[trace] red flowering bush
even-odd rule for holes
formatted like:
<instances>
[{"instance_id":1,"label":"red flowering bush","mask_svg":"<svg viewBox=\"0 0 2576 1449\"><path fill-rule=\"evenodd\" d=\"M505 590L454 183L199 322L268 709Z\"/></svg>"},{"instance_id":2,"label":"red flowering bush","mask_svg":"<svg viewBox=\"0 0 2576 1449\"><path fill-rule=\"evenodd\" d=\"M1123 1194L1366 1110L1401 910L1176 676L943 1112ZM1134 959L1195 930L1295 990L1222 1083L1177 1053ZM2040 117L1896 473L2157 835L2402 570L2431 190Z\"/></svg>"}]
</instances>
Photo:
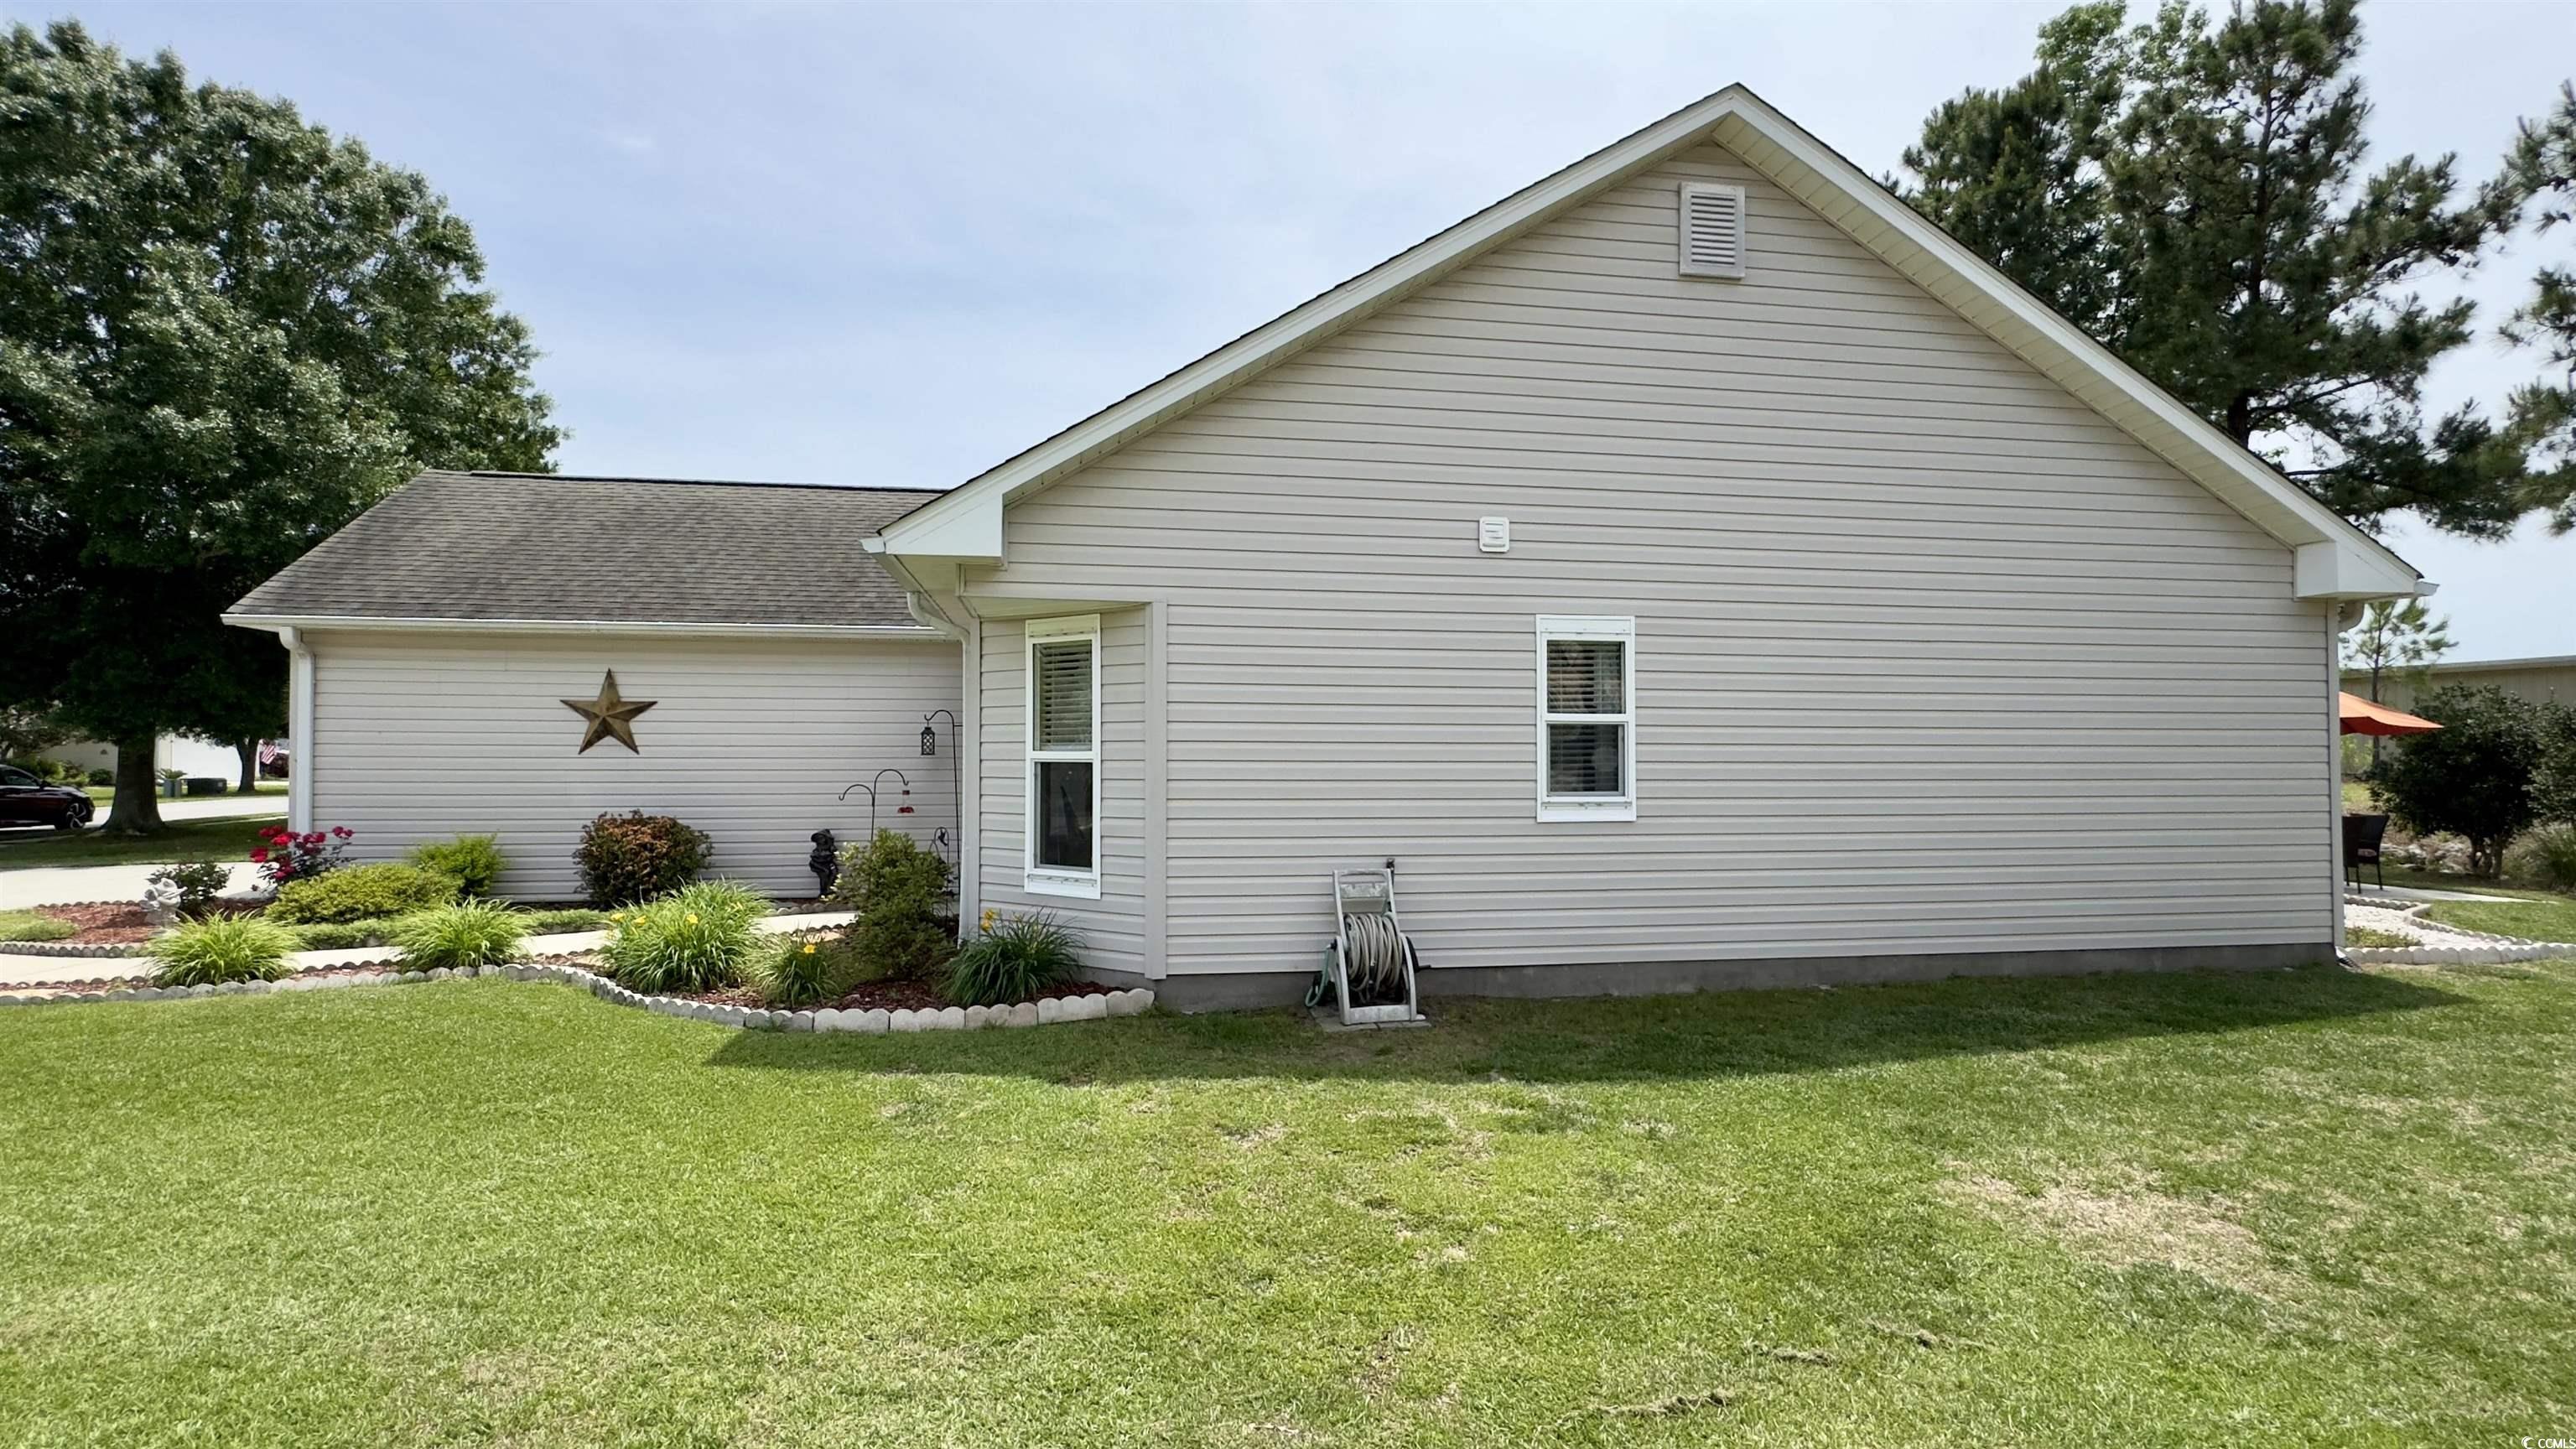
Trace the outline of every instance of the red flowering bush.
<instances>
[{"instance_id":1,"label":"red flowering bush","mask_svg":"<svg viewBox=\"0 0 2576 1449\"><path fill-rule=\"evenodd\" d=\"M286 882L325 874L344 863L352 830L337 825L329 830L298 833L279 826L269 826L257 833L267 844L251 851L248 859L260 868L261 875L273 885L283 886Z\"/></svg>"},{"instance_id":2,"label":"red flowering bush","mask_svg":"<svg viewBox=\"0 0 2576 1449\"><path fill-rule=\"evenodd\" d=\"M675 891L691 882L707 864L713 847L709 836L669 816L648 816L637 810L624 815L602 814L587 825L575 856L590 904L603 908L632 904Z\"/></svg>"}]
</instances>

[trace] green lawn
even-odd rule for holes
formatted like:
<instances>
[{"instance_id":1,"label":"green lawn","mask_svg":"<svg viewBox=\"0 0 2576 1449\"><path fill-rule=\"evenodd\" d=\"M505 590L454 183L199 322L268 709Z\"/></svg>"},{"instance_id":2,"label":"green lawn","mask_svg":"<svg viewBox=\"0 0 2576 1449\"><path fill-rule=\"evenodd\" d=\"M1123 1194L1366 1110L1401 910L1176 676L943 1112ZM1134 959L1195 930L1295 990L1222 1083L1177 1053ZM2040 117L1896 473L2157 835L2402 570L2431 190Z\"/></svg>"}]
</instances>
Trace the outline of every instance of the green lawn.
<instances>
[{"instance_id":1,"label":"green lawn","mask_svg":"<svg viewBox=\"0 0 2576 1449\"><path fill-rule=\"evenodd\" d=\"M1432 1031L1326 1036L1285 1015L1124 1020L1027 1031L875 1037L743 1034L613 1007L556 986L489 980L334 993L0 1011L0 1095L10 1118L0 1182L0 1443L368 1445L1912 1445L2503 1444L2576 1427L2576 962L2529 968L2092 978L1578 1003L1443 1003Z\"/></svg>"},{"instance_id":2,"label":"green lawn","mask_svg":"<svg viewBox=\"0 0 2576 1449\"><path fill-rule=\"evenodd\" d=\"M70 923L45 916L31 910L0 910L0 942L38 942L58 940L78 933L77 928Z\"/></svg>"},{"instance_id":3,"label":"green lawn","mask_svg":"<svg viewBox=\"0 0 2576 1449\"><path fill-rule=\"evenodd\" d=\"M17 868L195 861L200 860L239 861L260 844L258 830L283 823L283 814L169 823L160 834L141 837L109 835L95 828L73 833L24 832L13 838L0 838L0 871Z\"/></svg>"},{"instance_id":4,"label":"green lawn","mask_svg":"<svg viewBox=\"0 0 2576 1449\"><path fill-rule=\"evenodd\" d=\"M2443 901L2432 904L2424 912L2428 919L2477 931L2514 936L2537 941L2576 943L2576 900L2533 892L2517 892L2518 899L2506 902Z\"/></svg>"},{"instance_id":5,"label":"green lawn","mask_svg":"<svg viewBox=\"0 0 2576 1449\"><path fill-rule=\"evenodd\" d=\"M283 799L289 792L288 783L276 781L261 781L253 793L259 795L274 795ZM112 803L116 789L111 786L84 786L84 791L95 802L102 804ZM239 791L235 789L232 793L237 795Z\"/></svg>"},{"instance_id":6,"label":"green lawn","mask_svg":"<svg viewBox=\"0 0 2576 1449\"><path fill-rule=\"evenodd\" d=\"M2505 885L2485 878L2425 871L2392 865L2385 870L2387 885L2461 892L2543 901L2576 900L2575 896L2527 887ZM2377 878L2365 870L2363 879L2364 885L2377 884Z\"/></svg>"}]
</instances>

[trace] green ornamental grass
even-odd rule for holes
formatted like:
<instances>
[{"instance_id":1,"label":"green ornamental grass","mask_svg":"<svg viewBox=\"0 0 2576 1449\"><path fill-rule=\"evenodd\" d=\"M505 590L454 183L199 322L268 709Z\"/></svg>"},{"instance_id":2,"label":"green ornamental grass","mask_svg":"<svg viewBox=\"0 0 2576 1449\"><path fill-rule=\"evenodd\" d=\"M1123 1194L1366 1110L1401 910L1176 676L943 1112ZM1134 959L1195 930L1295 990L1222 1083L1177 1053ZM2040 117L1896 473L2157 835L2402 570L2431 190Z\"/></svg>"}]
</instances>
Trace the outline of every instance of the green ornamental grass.
<instances>
[{"instance_id":1,"label":"green ornamental grass","mask_svg":"<svg viewBox=\"0 0 2576 1449\"><path fill-rule=\"evenodd\" d=\"M285 958L298 944L288 930L259 917L233 916L186 923L152 941L151 954L159 964L153 980L160 986L188 986L277 978L285 973Z\"/></svg>"},{"instance_id":2,"label":"green ornamental grass","mask_svg":"<svg viewBox=\"0 0 2576 1449\"><path fill-rule=\"evenodd\" d=\"M697 882L630 910L611 914L610 934L599 953L612 978L632 990L648 992L701 992L740 984L758 946L757 922L769 911L769 901L756 891L729 881Z\"/></svg>"},{"instance_id":3,"label":"green ornamental grass","mask_svg":"<svg viewBox=\"0 0 2576 1449\"><path fill-rule=\"evenodd\" d=\"M525 931L519 916L505 906L480 899L405 916L392 924L390 940L402 950L405 966L419 970L482 968L516 960Z\"/></svg>"},{"instance_id":4,"label":"green ornamental grass","mask_svg":"<svg viewBox=\"0 0 2576 1449\"><path fill-rule=\"evenodd\" d=\"M950 1000L960 1005L1016 1003L1034 999L1047 989L1080 977L1082 934L1045 911L1016 916L988 916L981 934L958 951L949 963L943 990Z\"/></svg>"},{"instance_id":5,"label":"green ornamental grass","mask_svg":"<svg viewBox=\"0 0 2576 1449\"><path fill-rule=\"evenodd\" d=\"M752 983L770 1007L793 1010L827 1004L842 997L858 979L852 954L837 941L798 937L779 941L769 950L756 953L750 973Z\"/></svg>"}]
</instances>

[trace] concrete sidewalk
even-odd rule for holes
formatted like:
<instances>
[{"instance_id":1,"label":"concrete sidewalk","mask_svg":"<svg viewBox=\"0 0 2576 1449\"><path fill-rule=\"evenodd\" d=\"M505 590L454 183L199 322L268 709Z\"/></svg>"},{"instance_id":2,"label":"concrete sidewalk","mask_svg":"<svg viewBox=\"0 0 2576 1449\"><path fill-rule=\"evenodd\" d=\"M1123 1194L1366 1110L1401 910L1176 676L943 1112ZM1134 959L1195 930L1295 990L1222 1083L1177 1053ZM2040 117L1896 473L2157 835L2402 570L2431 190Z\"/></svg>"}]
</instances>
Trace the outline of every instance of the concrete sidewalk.
<instances>
[{"instance_id":1,"label":"concrete sidewalk","mask_svg":"<svg viewBox=\"0 0 2576 1449\"><path fill-rule=\"evenodd\" d=\"M151 874L164 867L156 862L99 866L7 868L5 852L0 852L0 909L13 910L34 906L101 901L140 901ZM226 894L245 894L259 881L256 867L244 861L231 864Z\"/></svg>"},{"instance_id":2,"label":"concrete sidewalk","mask_svg":"<svg viewBox=\"0 0 2576 1449\"><path fill-rule=\"evenodd\" d=\"M15 986L45 986L63 982L103 979L137 979L150 976L155 964L145 957L56 957L7 954L6 944L0 944L0 991ZM399 949L389 946L293 952L289 958L290 970L307 970L400 959ZM606 933L591 931L526 937L521 950L528 956L572 954L597 948ZM757 923L762 932L775 934L845 925L853 919L852 911L831 911L769 916Z\"/></svg>"}]
</instances>

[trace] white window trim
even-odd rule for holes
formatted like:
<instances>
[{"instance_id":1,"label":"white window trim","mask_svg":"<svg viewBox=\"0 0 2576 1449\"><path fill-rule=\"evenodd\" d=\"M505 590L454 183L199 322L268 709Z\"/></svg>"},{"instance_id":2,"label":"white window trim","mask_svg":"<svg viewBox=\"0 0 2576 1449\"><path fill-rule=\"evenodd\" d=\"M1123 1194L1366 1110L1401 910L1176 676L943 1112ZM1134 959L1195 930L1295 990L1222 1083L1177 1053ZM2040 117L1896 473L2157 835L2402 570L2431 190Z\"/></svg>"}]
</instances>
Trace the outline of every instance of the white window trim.
<instances>
[{"instance_id":1,"label":"white window trim","mask_svg":"<svg viewBox=\"0 0 2576 1449\"><path fill-rule=\"evenodd\" d=\"M1634 821L1636 817L1636 620L1629 616L1540 616L1536 617L1534 657L1535 661L1536 821L1543 823L1582 821ZM1614 641L1622 644L1622 712L1615 715L1552 714L1547 707L1547 645L1552 640ZM1617 723L1621 725L1621 776L1624 788L1620 795L1551 795L1548 788L1550 723Z\"/></svg>"},{"instance_id":2,"label":"white window trim","mask_svg":"<svg viewBox=\"0 0 2576 1449\"><path fill-rule=\"evenodd\" d=\"M1024 811L1022 823L1025 890L1029 893L1097 900L1101 895L1100 859L1103 846L1101 820L1102 652L1097 614L1030 621L1024 627L1023 659L1024 723ZM1038 695L1035 654L1039 644L1085 638L1091 646L1091 743L1086 750L1039 750L1036 746ZM1039 864L1036 852L1039 832L1038 766L1043 762L1090 763L1093 866L1086 871Z\"/></svg>"}]
</instances>

